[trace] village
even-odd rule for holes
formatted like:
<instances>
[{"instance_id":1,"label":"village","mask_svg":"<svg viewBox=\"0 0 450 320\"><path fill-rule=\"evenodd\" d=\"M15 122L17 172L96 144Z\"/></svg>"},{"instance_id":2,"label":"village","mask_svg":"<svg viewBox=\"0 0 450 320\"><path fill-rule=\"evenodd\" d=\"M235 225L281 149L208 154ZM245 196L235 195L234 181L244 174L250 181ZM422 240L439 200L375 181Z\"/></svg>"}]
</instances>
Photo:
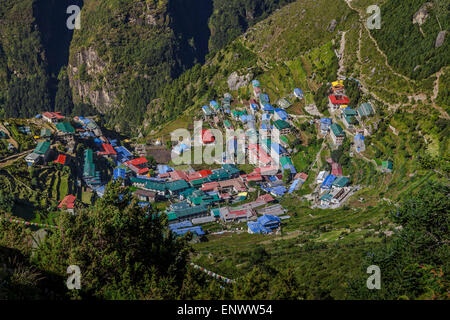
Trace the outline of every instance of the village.
<instances>
[{"instance_id":1,"label":"village","mask_svg":"<svg viewBox=\"0 0 450 320\"><path fill-rule=\"evenodd\" d=\"M227 92L219 101L213 100L201 108L202 119L209 127L202 130L201 145L213 145L217 142L210 129L218 129L224 131L243 128L245 137L252 142L245 146L245 154L257 160L257 164L244 171L236 161L238 144L236 138L225 142L226 150L214 168L206 167L196 171L190 166L176 166L171 163L171 157L191 152L191 146L183 143L174 144L171 151L158 139L150 146L143 144L132 144L131 140L109 137L110 133L99 126L93 117L76 116L70 119L58 112L45 112L36 116L32 121L41 127L40 136L34 136L36 143L35 149L21 154L28 166L40 166L50 163L66 166L70 163L79 165L76 171L78 186L102 197L109 182L118 179L124 186L128 186L143 208L155 205L167 216L170 228L177 236L190 232L201 238L208 232L207 226L219 224L222 229L246 230L253 234L279 233L283 221L291 218L280 203L280 199L289 194L300 198L296 193L307 182L313 186L313 191L302 198L309 200L312 208L331 209L339 208L360 187L351 184L351 176L344 176L342 166L330 158L326 159L328 170L312 170L299 173L292 158L293 149L292 142L302 129L298 127L298 116L286 112L295 98L299 101L305 98L303 91L295 87L292 94L277 101L275 107L271 105L268 95L264 93L259 80L253 80L251 84L254 97L245 104L233 103L233 96ZM355 109L348 107L350 100L346 95L343 79L331 83L329 98L329 117L322 116L313 106L309 106L315 117L307 120L305 125L314 127L319 137L325 140L322 149L328 144L334 149L342 145L346 139L352 139L351 157L365 151L365 136L370 136L375 128L370 120L376 114L374 106L368 102L362 103ZM75 194L67 194L59 204L60 209L76 214L80 201ZM11 152L15 153L12 136L8 129L10 123L4 123L0 128L0 138L6 142ZM392 161L384 161L380 170L390 172L393 168ZM273 132L279 138L279 142L258 138L270 136ZM31 135L30 128L25 126L18 129L25 135ZM83 146L82 159L77 152L79 144Z\"/></svg>"}]
</instances>

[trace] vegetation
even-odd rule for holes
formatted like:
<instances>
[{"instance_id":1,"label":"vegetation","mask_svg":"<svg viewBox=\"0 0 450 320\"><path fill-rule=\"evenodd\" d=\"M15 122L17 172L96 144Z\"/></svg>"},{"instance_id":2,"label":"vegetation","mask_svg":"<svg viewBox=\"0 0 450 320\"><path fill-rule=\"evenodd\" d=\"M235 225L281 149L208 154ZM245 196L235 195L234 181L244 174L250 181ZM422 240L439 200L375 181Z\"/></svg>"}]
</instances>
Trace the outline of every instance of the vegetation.
<instances>
[{"instance_id":1,"label":"vegetation","mask_svg":"<svg viewBox=\"0 0 450 320\"><path fill-rule=\"evenodd\" d=\"M413 24L412 17L427 1L423 0L412 0L407 3L400 0L388 0L381 6L382 26L379 30L375 29L371 31L381 49L387 54L389 63L394 66L404 74L414 79L422 79L430 76L440 70L442 66L449 64L449 42L445 41L441 47L436 48L435 44L438 33L443 30L448 30L449 16L449 10L438 10L436 3L442 5L447 1L443 0L435 1L423 25Z\"/></svg>"}]
</instances>

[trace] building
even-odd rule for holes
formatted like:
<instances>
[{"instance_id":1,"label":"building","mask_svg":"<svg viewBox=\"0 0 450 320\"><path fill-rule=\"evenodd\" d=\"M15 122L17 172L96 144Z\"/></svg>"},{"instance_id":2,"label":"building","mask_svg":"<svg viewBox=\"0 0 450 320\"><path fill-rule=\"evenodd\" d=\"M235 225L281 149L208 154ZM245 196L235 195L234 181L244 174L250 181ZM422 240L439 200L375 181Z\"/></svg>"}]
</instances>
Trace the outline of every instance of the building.
<instances>
[{"instance_id":1,"label":"building","mask_svg":"<svg viewBox=\"0 0 450 320\"><path fill-rule=\"evenodd\" d=\"M93 158L93 150L91 149L87 149L84 153L84 161L83 174L83 178L87 185L92 187L101 185L101 183L100 172L96 170L95 163L94 165Z\"/></svg>"},{"instance_id":2,"label":"building","mask_svg":"<svg viewBox=\"0 0 450 320\"><path fill-rule=\"evenodd\" d=\"M328 134L329 130L332 123L332 119L330 118L321 118L320 123L321 123L320 127L321 131L321 134L325 135Z\"/></svg>"},{"instance_id":3,"label":"building","mask_svg":"<svg viewBox=\"0 0 450 320\"><path fill-rule=\"evenodd\" d=\"M341 176L340 177L336 177L332 183L332 187L335 188L342 188L346 187L349 183L350 182L349 178Z\"/></svg>"},{"instance_id":4,"label":"building","mask_svg":"<svg viewBox=\"0 0 450 320\"><path fill-rule=\"evenodd\" d=\"M248 233L253 234L267 234L273 232L281 227L281 220L279 217L272 215L264 215L262 216L257 218L257 221L253 222L251 221L247 222L248 228Z\"/></svg>"},{"instance_id":5,"label":"building","mask_svg":"<svg viewBox=\"0 0 450 320\"><path fill-rule=\"evenodd\" d=\"M61 112L45 112L44 114L43 112L42 118L46 121L50 123L56 124L57 123L61 120L64 119L64 116L61 115Z\"/></svg>"},{"instance_id":6,"label":"building","mask_svg":"<svg viewBox=\"0 0 450 320\"><path fill-rule=\"evenodd\" d=\"M51 130L47 128L42 128L40 132L40 136L43 138L49 138L51 135Z\"/></svg>"},{"instance_id":7,"label":"building","mask_svg":"<svg viewBox=\"0 0 450 320\"><path fill-rule=\"evenodd\" d=\"M155 202L156 198L156 193L150 191L144 190L138 190L134 192L134 196L136 196L140 201L147 202Z\"/></svg>"},{"instance_id":8,"label":"building","mask_svg":"<svg viewBox=\"0 0 450 320\"><path fill-rule=\"evenodd\" d=\"M203 105L202 110L204 114L204 115L208 117L213 115L214 113L209 106L204 106Z\"/></svg>"},{"instance_id":9,"label":"building","mask_svg":"<svg viewBox=\"0 0 450 320\"><path fill-rule=\"evenodd\" d=\"M274 119L275 120L280 120L287 121L289 119L289 115L288 114L285 110L277 108L276 110L275 108Z\"/></svg>"},{"instance_id":10,"label":"building","mask_svg":"<svg viewBox=\"0 0 450 320\"><path fill-rule=\"evenodd\" d=\"M299 88L295 88L294 90L294 94L297 98L302 99L303 99L304 95L304 92Z\"/></svg>"},{"instance_id":11,"label":"building","mask_svg":"<svg viewBox=\"0 0 450 320\"><path fill-rule=\"evenodd\" d=\"M135 174L140 175L144 175L148 173L149 171L148 165L148 161L145 157L141 157L122 163L126 166L132 170Z\"/></svg>"},{"instance_id":12,"label":"building","mask_svg":"<svg viewBox=\"0 0 450 320\"><path fill-rule=\"evenodd\" d=\"M202 129L202 143L205 144L210 144L215 142L215 137L210 130L206 129Z\"/></svg>"},{"instance_id":13,"label":"building","mask_svg":"<svg viewBox=\"0 0 450 320\"><path fill-rule=\"evenodd\" d=\"M340 109L340 106L343 105L348 105L350 102L349 98L343 95L329 95L329 106L331 110L331 111Z\"/></svg>"},{"instance_id":14,"label":"building","mask_svg":"<svg viewBox=\"0 0 450 320\"><path fill-rule=\"evenodd\" d=\"M97 154L102 156L116 158L117 154L117 152L111 144L103 143L102 144L103 151L98 152Z\"/></svg>"},{"instance_id":15,"label":"building","mask_svg":"<svg viewBox=\"0 0 450 320\"><path fill-rule=\"evenodd\" d=\"M358 117L361 119L365 117L369 117L374 115L374 111L373 108L371 104L366 102L366 103L361 104L357 109Z\"/></svg>"},{"instance_id":16,"label":"building","mask_svg":"<svg viewBox=\"0 0 450 320\"><path fill-rule=\"evenodd\" d=\"M273 123L274 127L274 130L278 131L279 135L282 135L287 134L290 132L291 128L290 124L287 122L283 120L277 120Z\"/></svg>"},{"instance_id":17,"label":"building","mask_svg":"<svg viewBox=\"0 0 450 320\"><path fill-rule=\"evenodd\" d=\"M329 175L329 172L327 171L320 171L316 179L316 183L318 184L322 184L327 176Z\"/></svg>"},{"instance_id":18,"label":"building","mask_svg":"<svg viewBox=\"0 0 450 320\"><path fill-rule=\"evenodd\" d=\"M64 134L71 134L75 133L75 130L72 125L68 122L63 122L56 124L56 126L57 130Z\"/></svg>"},{"instance_id":19,"label":"building","mask_svg":"<svg viewBox=\"0 0 450 320\"><path fill-rule=\"evenodd\" d=\"M389 173L393 171L393 162L389 160L385 161L382 162L382 166L381 168L382 172Z\"/></svg>"},{"instance_id":20,"label":"building","mask_svg":"<svg viewBox=\"0 0 450 320\"><path fill-rule=\"evenodd\" d=\"M188 206L186 206L181 209L175 209L167 213L169 223L181 222L186 221L191 221L192 219L205 217L209 216L208 208L203 206L196 206L192 207Z\"/></svg>"},{"instance_id":21,"label":"building","mask_svg":"<svg viewBox=\"0 0 450 320\"><path fill-rule=\"evenodd\" d=\"M74 213L76 198L74 195L67 195L60 203L58 206L59 209L64 209L68 212L74 214Z\"/></svg>"},{"instance_id":22,"label":"building","mask_svg":"<svg viewBox=\"0 0 450 320\"><path fill-rule=\"evenodd\" d=\"M358 124L358 122L356 118L357 114L358 113L354 110L350 108L348 108L342 111L342 119L345 126L350 129L354 127L353 126Z\"/></svg>"},{"instance_id":23,"label":"building","mask_svg":"<svg viewBox=\"0 0 450 320\"><path fill-rule=\"evenodd\" d=\"M332 184L336 178L334 175L331 174L326 177L321 186L321 189L330 189L332 188Z\"/></svg>"},{"instance_id":24,"label":"building","mask_svg":"<svg viewBox=\"0 0 450 320\"><path fill-rule=\"evenodd\" d=\"M336 123L333 123L330 127L331 130L330 135L335 145L338 146L342 145L343 142L345 138L345 134L344 131L340 125Z\"/></svg>"},{"instance_id":25,"label":"building","mask_svg":"<svg viewBox=\"0 0 450 320\"><path fill-rule=\"evenodd\" d=\"M280 108L285 109L289 108L292 104L290 101L285 98L283 98L279 100L278 99L277 104Z\"/></svg>"},{"instance_id":26,"label":"building","mask_svg":"<svg viewBox=\"0 0 450 320\"><path fill-rule=\"evenodd\" d=\"M365 151L365 136L360 133L359 133L355 135L354 140L354 144L356 152L360 153Z\"/></svg>"},{"instance_id":27,"label":"building","mask_svg":"<svg viewBox=\"0 0 450 320\"><path fill-rule=\"evenodd\" d=\"M335 176L341 176L343 175L343 171L342 166L338 163L333 162L332 165L332 169L331 174Z\"/></svg>"},{"instance_id":28,"label":"building","mask_svg":"<svg viewBox=\"0 0 450 320\"><path fill-rule=\"evenodd\" d=\"M218 112L219 112L221 108L217 101L213 100L211 100L210 103L210 105L209 105L212 110L217 113Z\"/></svg>"},{"instance_id":29,"label":"building","mask_svg":"<svg viewBox=\"0 0 450 320\"><path fill-rule=\"evenodd\" d=\"M271 157L258 145L254 144L250 144L248 147L249 152L249 156L251 160L250 163L255 164L259 164L265 166L270 165L273 161Z\"/></svg>"},{"instance_id":30,"label":"building","mask_svg":"<svg viewBox=\"0 0 450 320\"><path fill-rule=\"evenodd\" d=\"M282 156L279 161L281 168L283 172L286 170L290 170L291 174L291 175L295 175L297 172L292 162L291 158L290 158L286 156Z\"/></svg>"},{"instance_id":31,"label":"building","mask_svg":"<svg viewBox=\"0 0 450 320\"><path fill-rule=\"evenodd\" d=\"M60 154L54 162L55 163L57 163L64 166L65 165L66 165L67 160L67 156L62 154Z\"/></svg>"},{"instance_id":32,"label":"building","mask_svg":"<svg viewBox=\"0 0 450 320\"><path fill-rule=\"evenodd\" d=\"M224 210L221 214L220 219L225 222L227 223L232 222L242 222L256 219L256 215L254 211L252 209L248 209L236 210L233 208L226 208L229 210Z\"/></svg>"},{"instance_id":33,"label":"building","mask_svg":"<svg viewBox=\"0 0 450 320\"><path fill-rule=\"evenodd\" d=\"M46 162L48 159L51 153L51 149L50 147L51 145L49 141L42 141L37 144L37 145L34 151L25 158L25 160L28 164L29 165L36 164L42 161L42 160Z\"/></svg>"},{"instance_id":34,"label":"building","mask_svg":"<svg viewBox=\"0 0 450 320\"><path fill-rule=\"evenodd\" d=\"M267 103L268 104L264 104L261 106L261 110L264 112L269 113L274 113L274 109L275 110L272 105L271 105Z\"/></svg>"}]
</instances>

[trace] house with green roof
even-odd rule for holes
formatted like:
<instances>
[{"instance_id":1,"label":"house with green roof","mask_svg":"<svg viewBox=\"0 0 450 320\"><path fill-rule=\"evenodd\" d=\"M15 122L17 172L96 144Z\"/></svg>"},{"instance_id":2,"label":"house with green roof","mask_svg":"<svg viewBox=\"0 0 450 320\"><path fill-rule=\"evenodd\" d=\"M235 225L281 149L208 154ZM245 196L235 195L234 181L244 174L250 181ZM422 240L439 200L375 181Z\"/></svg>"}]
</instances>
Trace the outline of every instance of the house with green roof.
<instances>
[{"instance_id":1,"label":"house with green roof","mask_svg":"<svg viewBox=\"0 0 450 320\"><path fill-rule=\"evenodd\" d=\"M208 195L207 194L197 197L192 196L188 198L188 202L192 204L194 206L210 206L216 203L221 201L220 197L216 194L212 195Z\"/></svg>"},{"instance_id":2,"label":"house with green roof","mask_svg":"<svg viewBox=\"0 0 450 320\"><path fill-rule=\"evenodd\" d=\"M0 139L6 139L7 137L6 133L4 131L0 131Z\"/></svg>"},{"instance_id":3,"label":"house with green roof","mask_svg":"<svg viewBox=\"0 0 450 320\"><path fill-rule=\"evenodd\" d=\"M276 130L278 131L280 135L287 134L290 132L291 126L289 123L284 120L278 119L280 120L276 120L273 124L274 126L274 130Z\"/></svg>"},{"instance_id":4,"label":"house with green roof","mask_svg":"<svg viewBox=\"0 0 450 320\"><path fill-rule=\"evenodd\" d=\"M84 153L84 158L83 177L84 181L90 186L97 186L101 184L100 172L96 170L96 168L93 159L93 150L91 149L87 149Z\"/></svg>"},{"instance_id":5,"label":"house with green roof","mask_svg":"<svg viewBox=\"0 0 450 320\"><path fill-rule=\"evenodd\" d=\"M175 196L180 194L181 192L186 190L190 188L190 185L184 180L177 180L175 181L167 182L166 185L168 192L169 190L170 195Z\"/></svg>"},{"instance_id":6,"label":"house with green roof","mask_svg":"<svg viewBox=\"0 0 450 320\"><path fill-rule=\"evenodd\" d=\"M228 174L230 178L234 178L239 177L240 173L240 171L235 165L231 164L223 164L222 167Z\"/></svg>"},{"instance_id":7,"label":"house with green roof","mask_svg":"<svg viewBox=\"0 0 450 320\"><path fill-rule=\"evenodd\" d=\"M227 119L225 120L223 121L225 122L223 122L226 129L231 129L233 128L231 122Z\"/></svg>"},{"instance_id":8,"label":"house with green roof","mask_svg":"<svg viewBox=\"0 0 450 320\"><path fill-rule=\"evenodd\" d=\"M224 169L222 168L220 169L212 170L213 174L208 176L208 180L211 182L217 181L221 181L231 179L231 178L230 174Z\"/></svg>"},{"instance_id":9,"label":"house with green roof","mask_svg":"<svg viewBox=\"0 0 450 320\"><path fill-rule=\"evenodd\" d=\"M167 213L169 222L172 223L177 222L188 221L195 218L199 218L209 216L208 208L204 206L200 205L199 206L189 207L179 211L171 211Z\"/></svg>"},{"instance_id":10,"label":"house with green roof","mask_svg":"<svg viewBox=\"0 0 450 320\"><path fill-rule=\"evenodd\" d=\"M280 143L284 148L288 148L290 147L290 143L288 137L284 135L283 135L281 136L280 137Z\"/></svg>"},{"instance_id":11,"label":"house with green roof","mask_svg":"<svg viewBox=\"0 0 450 320\"><path fill-rule=\"evenodd\" d=\"M375 114L374 110L371 104L367 102L362 104L357 108L357 111L359 118L367 117L372 116Z\"/></svg>"},{"instance_id":12,"label":"house with green roof","mask_svg":"<svg viewBox=\"0 0 450 320\"><path fill-rule=\"evenodd\" d=\"M44 157L49 154L51 144L50 143L49 141L40 141L34 151L36 153L44 156Z\"/></svg>"},{"instance_id":13,"label":"house with green roof","mask_svg":"<svg viewBox=\"0 0 450 320\"><path fill-rule=\"evenodd\" d=\"M37 145L34 151L30 154L25 157L25 161L30 165L38 163L42 161L42 160L47 161L49 157L51 152L51 148L50 147L51 145L49 141L42 141L37 144Z\"/></svg>"},{"instance_id":14,"label":"house with green roof","mask_svg":"<svg viewBox=\"0 0 450 320\"><path fill-rule=\"evenodd\" d=\"M333 181L332 186L338 188L342 188L348 185L350 181L349 178L341 176L339 177L338 177Z\"/></svg>"},{"instance_id":15,"label":"house with green roof","mask_svg":"<svg viewBox=\"0 0 450 320\"><path fill-rule=\"evenodd\" d=\"M166 183L164 182L149 181L151 180L147 181L144 187L144 189L145 189L156 193L157 195L164 196L167 194L168 188Z\"/></svg>"},{"instance_id":16,"label":"house with green roof","mask_svg":"<svg viewBox=\"0 0 450 320\"><path fill-rule=\"evenodd\" d=\"M50 137L51 135L51 130L47 128L42 128L40 132L40 136L46 138Z\"/></svg>"},{"instance_id":17,"label":"house with green roof","mask_svg":"<svg viewBox=\"0 0 450 320\"><path fill-rule=\"evenodd\" d=\"M332 123L330 127L330 135L335 145L338 146L342 145L343 142L345 138L345 133L341 126L339 124L335 123Z\"/></svg>"},{"instance_id":18,"label":"house with green roof","mask_svg":"<svg viewBox=\"0 0 450 320\"><path fill-rule=\"evenodd\" d=\"M326 193L320 198L321 204L324 207L328 207L333 197L330 193Z\"/></svg>"},{"instance_id":19,"label":"house with green roof","mask_svg":"<svg viewBox=\"0 0 450 320\"><path fill-rule=\"evenodd\" d=\"M382 172L389 173L393 171L393 162L389 160L385 161L383 161L382 164L381 168Z\"/></svg>"},{"instance_id":20,"label":"house with green roof","mask_svg":"<svg viewBox=\"0 0 450 320\"><path fill-rule=\"evenodd\" d=\"M283 98L279 100L278 99L277 104L280 108L285 109L289 108L292 104L290 101L285 98Z\"/></svg>"},{"instance_id":21,"label":"house with green roof","mask_svg":"<svg viewBox=\"0 0 450 320\"><path fill-rule=\"evenodd\" d=\"M75 130L69 122L63 122L56 124L56 126L57 130L65 134L71 134L75 133Z\"/></svg>"}]
</instances>

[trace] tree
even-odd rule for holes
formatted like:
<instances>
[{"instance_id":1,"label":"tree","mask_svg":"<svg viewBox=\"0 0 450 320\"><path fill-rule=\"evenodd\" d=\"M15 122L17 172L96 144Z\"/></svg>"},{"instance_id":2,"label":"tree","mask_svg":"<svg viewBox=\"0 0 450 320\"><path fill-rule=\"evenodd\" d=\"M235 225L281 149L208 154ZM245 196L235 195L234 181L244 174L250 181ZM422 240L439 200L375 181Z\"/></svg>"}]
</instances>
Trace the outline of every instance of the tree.
<instances>
[{"instance_id":1,"label":"tree","mask_svg":"<svg viewBox=\"0 0 450 320\"><path fill-rule=\"evenodd\" d=\"M285 169L283 172L283 182L287 184L288 183L291 181L291 170L289 169Z\"/></svg>"},{"instance_id":2,"label":"tree","mask_svg":"<svg viewBox=\"0 0 450 320\"><path fill-rule=\"evenodd\" d=\"M72 91L69 84L69 80L67 75L63 69L58 78L59 79L58 86L55 99L55 110L61 112L65 115L69 115L73 112L74 106L72 96Z\"/></svg>"},{"instance_id":3,"label":"tree","mask_svg":"<svg viewBox=\"0 0 450 320\"><path fill-rule=\"evenodd\" d=\"M381 290L367 290L365 283L367 275L350 282L349 287L350 298L369 299L396 299L400 298L415 299L427 297L435 299L445 299L450 286L445 279L449 271L449 220L448 209L450 205L450 188L445 185L438 184L434 182L429 182L415 195L409 195L403 202L402 206L391 213L391 219L402 227L392 242L387 245L367 254L362 270L364 273L369 265L376 265L380 268L382 276Z\"/></svg>"},{"instance_id":4,"label":"tree","mask_svg":"<svg viewBox=\"0 0 450 320\"><path fill-rule=\"evenodd\" d=\"M73 294L78 297L93 297L105 299L174 299L183 282L187 266L187 259L191 249L187 242L190 238L177 238L167 229L165 220L155 212L140 207L127 188L122 188L119 183L109 184L105 196L97 201L94 207L77 211L77 215L62 213L59 224L62 228L49 235L41 245L34 259L37 266L60 275L65 274L68 265L78 265L82 270L83 285L81 290Z\"/></svg>"},{"instance_id":5,"label":"tree","mask_svg":"<svg viewBox=\"0 0 450 320\"><path fill-rule=\"evenodd\" d=\"M13 208L14 208L15 200L14 196L10 193L7 193L2 190L0 190L0 210L2 210L6 212L11 213Z\"/></svg>"}]
</instances>

